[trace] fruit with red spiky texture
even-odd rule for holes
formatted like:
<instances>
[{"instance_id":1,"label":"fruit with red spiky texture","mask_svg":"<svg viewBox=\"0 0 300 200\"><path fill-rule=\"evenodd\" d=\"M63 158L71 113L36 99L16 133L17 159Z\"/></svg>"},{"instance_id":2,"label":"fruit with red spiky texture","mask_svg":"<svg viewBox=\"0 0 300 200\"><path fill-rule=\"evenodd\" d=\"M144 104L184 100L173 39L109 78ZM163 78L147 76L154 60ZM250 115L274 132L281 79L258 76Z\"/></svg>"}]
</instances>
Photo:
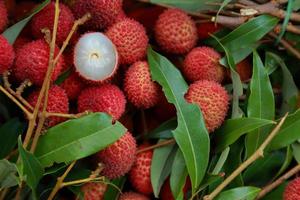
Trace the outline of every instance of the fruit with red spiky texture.
<instances>
[{"instance_id":1,"label":"fruit with red spiky texture","mask_svg":"<svg viewBox=\"0 0 300 200\"><path fill-rule=\"evenodd\" d=\"M43 38L45 34L41 32L42 29L47 28L52 32L53 30L53 25L55 14L55 2L52 2L46 6L42 11L38 13L32 18L31 23L31 28L33 36L37 38ZM59 15L57 33L56 39L56 43L60 45L64 42L68 35L71 30L74 23L74 17L71 10L65 5L61 3L60 2L59 7L60 10Z\"/></svg>"},{"instance_id":2,"label":"fruit with red spiky texture","mask_svg":"<svg viewBox=\"0 0 300 200\"><path fill-rule=\"evenodd\" d=\"M152 82L149 66L147 62L145 61L139 61L130 66L125 75L124 82L124 91L129 101L134 105L139 108L142 108L146 109L154 106L159 102L161 90L158 84L153 81Z\"/></svg>"},{"instance_id":3,"label":"fruit with red spiky texture","mask_svg":"<svg viewBox=\"0 0 300 200\"><path fill-rule=\"evenodd\" d=\"M48 104L46 110L47 112L54 113L62 113L67 114L69 111L69 101L66 93L65 90L58 86L54 85L49 89L48 98ZM48 127L51 127L65 120L64 118L56 117L49 117L46 122ZM40 91L38 90L31 93L28 98L28 103L29 101L30 105L35 106L37 102ZM42 109L43 104L42 103L40 109Z\"/></svg>"},{"instance_id":4,"label":"fruit with red spiky texture","mask_svg":"<svg viewBox=\"0 0 300 200\"><path fill-rule=\"evenodd\" d=\"M49 57L50 49L48 44L43 40L38 40L25 44L22 48L18 49L15 62L14 69L15 76L17 80L21 82L28 79L34 84L38 86L41 86L43 82L48 68L49 62ZM53 71L51 79L53 82L58 77L64 64L64 60L63 57L60 57ZM59 51L59 47L55 47L55 55L57 55Z\"/></svg>"},{"instance_id":5,"label":"fruit with red spiky texture","mask_svg":"<svg viewBox=\"0 0 300 200\"><path fill-rule=\"evenodd\" d=\"M300 177L299 177L289 182L289 183L286 187L283 194L283 200L299 200L300 198Z\"/></svg>"},{"instance_id":6,"label":"fruit with red spiky texture","mask_svg":"<svg viewBox=\"0 0 300 200\"><path fill-rule=\"evenodd\" d=\"M128 132L126 132L120 139L103 150L97 153L96 156L98 161L104 164L104 168L102 172L102 175L106 176L107 178L112 179L118 178L126 174L131 168L135 160L136 152L137 149L136 144L135 138Z\"/></svg>"},{"instance_id":7,"label":"fruit with red spiky texture","mask_svg":"<svg viewBox=\"0 0 300 200\"><path fill-rule=\"evenodd\" d=\"M102 30L114 24L117 20L120 14L123 10L122 9L122 0L88 0L90 1L82 0L78 0L73 4L72 9L73 7L73 12L76 18L80 18L87 13L90 13L92 17L89 21L84 24L85 27L90 30Z\"/></svg>"},{"instance_id":8,"label":"fruit with red spiky texture","mask_svg":"<svg viewBox=\"0 0 300 200\"><path fill-rule=\"evenodd\" d=\"M81 188L81 190L84 196L84 200L102 200L104 199L104 195L107 189L107 185L103 183L99 182L87 182L89 183L85 183Z\"/></svg>"},{"instance_id":9,"label":"fruit with red spiky texture","mask_svg":"<svg viewBox=\"0 0 300 200\"><path fill-rule=\"evenodd\" d=\"M195 48L190 52L189 52L184 60L184 62L182 70L184 75L189 81L194 82L200 80L210 80L215 81L221 83L224 77L224 72L223 67L219 64L219 60L221 57L219 53L212 48L203 46L204 47L199 47Z\"/></svg>"},{"instance_id":10,"label":"fruit with red spiky texture","mask_svg":"<svg viewBox=\"0 0 300 200\"><path fill-rule=\"evenodd\" d=\"M116 86L112 84L103 84L105 85L91 87L84 89L81 93L78 98L78 104L77 102L79 112L89 111L98 112L105 112L109 114L113 117L114 120L118 120L122 115L125 111L126 101L125 97L122 91Z\"/></svg>"},{"instance_id":11,"label":"fruit with red spiky texture","mask_svg":"<svg viewBox=\"0 0 300 200\"><path fill-rule=\"evenodd\" d=\"M153 153L153 150L148 150L137 154L135 162L130 171L129 178L130 181L132 185L135 190L146 195L152 194L153 192L151 181L150 173L151 171L151 165ZM142 144L144 145L140 145L139 149L142 149L151 145L146 144Z\"/></svg>"},{"instance_id":12,"label":"fruit with red spiky texture","mask_svg":"<svg viewBox=\"0 0 300 200\"><path fill-rule=\"evenodd\" d=\"M245 59L241 61L237 64L236 65L236 71L239 75L242 82L243 80L243 82L248 80L251 79L252 73L252 66L248 60L249 59ZM226 81L228 81L228 83L231 79L230 69L226 69Z\"/></svg>"},{"instance_id":13,"label":"fruit with red spiky texture","mask_svg":"<svg viewBox=\"0 0 300 200\"><path fill-rule=\"evenodd\" d=\"M212 81L202 80L194 83L190 85L187 93L185 97L188 102L197 104L200 108L202 112L205 121L206 127L210 133L212 132L222 124L226 116L228 110L229 98L228 94L224 87L222 87L219 83Z\"/></svg>"},{"instance_id":14,"label":"fruit with red spiky texture","mask_svg":"<svg viewBox=\"0 0 300 200\"><path fill-rule=\"evenodd\" d=\"M161 14L158 19L155 25L155 37L157 42L162 49L168 53L179 54L184 54L190 51L197 43L198 38L196 26L194 22L184 11L177 9L168 9Z\"/></svg>"},{"instance_id":15,"label":"fruit with red spiky texture","mask_svg":"<svg viewBox=\"0 0 300 200\"><path fill-rule=\"evenodd\" d=\"M69 77L65 79L61 85L61 86L66 92L69 99L69 100L73 100L77 99L78 96L84 87L84 84L78 75L74 72L69 76Z\"/></svg>"},{"instance_id":16,"label":"fruit with red spiky texture","mask_svg":"<svg viewBox=\"0 0 300 200\"><path fill-rule=\"evenodd\" d=\"M0 0L0 33L4 30L8 22L8 16L7 9L3 0Z\"/></svg>"},{"instance_id":17,"label":"fruit with red spiky texture","mask_svg":"<svg viewBox=\"0 0 300 200\"><path fill-rule=\"evenodd\" d=\"M142 194L141 194L134 192L126 192L122 194L121 195L119 199L120 200L151 200L148 197Z\"/></svg>"},{"instance_id":18,"label":"fruit with red spiky texture","mask_svg":"<svg viewBox=\"0 0 300 200\"><path fill-rule=\"evenodd\" d=\"M120 58L120 64L133 64L133 63L143 59L146 55L146 53L148 42L148 38L146 34L145 28L138 22L131 19L127 18L111 26L106 32L106 34L115 45L119 54Z\"/></svg>"},{"instance_id":19,"label":"fruit with red spiky texture","mask_svg":"<svg viewBox=\"0 0 300 200\"><path fill-rule=\"evenodd\" d=\"M174 199L170 186L170 179L168 178L163 185L160 192L160 196L162 200L174 200ZM191 183L189 177L188 179L187 177L186 182L182 190L185 198L184 199L186 198L186 194L191 187Z\"/></svg>"},{"instance_id":20,"label":"fruit with red spiky texture","mask_svg":"<svg viewBox=\"0 0 300 200\"><path fill-rule=\"evenodd\" d=\"M15 54L13 48L9 43L6 38L2 35L0 35L0 75L2 74L10 68L11 68L12 65L15 57Z\"/></svg>"},{"instance_id":21,"label":"fruit with red spiky texture","mask_svg":"<svg viewBox=\"0 0 300 200\"><path fill-rule=\"evenodd\" d=\"M201 23L197 24L197 28L198 34L199 39L202 40L206 39L210 37L210 34L213 34L221 29L221 26L212 22L204 22L206 23Z\"/></svg>"},{"instance_id":22,"label":"fruit with red spiky texture","mask_svg":"<svg viewBox=\"0 0 300 200\"><path fill-rule=\"evenodd\" d=\"M23 47L25 45L33 41L31 38L24 36L19 36L14 43L13 46L15 50L16 51L17 51Z\"/></svg>"}]
</instances>

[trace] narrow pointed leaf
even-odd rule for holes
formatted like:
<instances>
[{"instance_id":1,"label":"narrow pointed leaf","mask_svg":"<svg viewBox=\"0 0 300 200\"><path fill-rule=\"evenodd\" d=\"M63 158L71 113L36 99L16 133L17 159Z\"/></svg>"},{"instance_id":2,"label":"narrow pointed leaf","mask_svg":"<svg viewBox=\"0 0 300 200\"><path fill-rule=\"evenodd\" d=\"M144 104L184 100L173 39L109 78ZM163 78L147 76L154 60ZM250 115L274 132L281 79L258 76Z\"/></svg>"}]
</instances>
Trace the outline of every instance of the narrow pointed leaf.
<instances>
[{"instance_id":1,"label":"narrow pointed leaf","mask_svg":"<svg viewBox=\"0 0 300 200\"><path fill-rule=\"evenodd\" d=\"M16 176L17 172L17 168L15 164L8 161L9 160L2 159L4 160L0 160L0 189L11 187L16 185L19 183L19 179Z\"/></svg>"},{"instance_id":2,"label":"narrow pointed leaf","mask_svg":"<svg viewBox=\"0 0 300 200\"><path fill-rule=\"evenodd\" d=\"M229 189L231 190L224 191L218 195L215 199L216 200L254 200L256 196L257 196L261 189L260 188L252 187L238 187L240 188Z\"/></svg>"}]
</instances>

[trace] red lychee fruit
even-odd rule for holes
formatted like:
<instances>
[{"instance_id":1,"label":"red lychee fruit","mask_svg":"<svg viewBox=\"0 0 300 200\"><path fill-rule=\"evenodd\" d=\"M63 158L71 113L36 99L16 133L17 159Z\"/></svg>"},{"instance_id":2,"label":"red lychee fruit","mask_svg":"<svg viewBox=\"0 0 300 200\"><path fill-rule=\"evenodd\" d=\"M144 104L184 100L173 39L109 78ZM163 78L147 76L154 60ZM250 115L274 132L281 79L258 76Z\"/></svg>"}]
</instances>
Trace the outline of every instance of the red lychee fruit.
<instances>
[{"instance_id":1,"label":"red lychee fruit","mask_svg":"<svg viewBox=\"0 0 300 200\"><path fill-rule=\"evenodd\" d=\"M190 51L197 43L198 38L196 26L194 22L184 11L177 9L168 9L161 14L158 19L155 25L155 37L157 42L161 48L165 51L169 53L178 54L184 54Z\"/></svg>"},{"instance_id":2,"label":"red lychee fruit","mask_svg":"<svg viewBox=\"0 0 300 200\"><path fill-rule=\"evenodd\" d=\"M139 108L143 108L146 109L155 106L158 102L160 98L161 92L160 86L152 80L148 63L145 61L139 61L130 66L125 75L124 84L124 91L129 101L134 105Z\"/></svg>"},{"instance_id":3,"label":"red lychee fruit","mask_svg":"<svg viewBox=\"0 0 300 200\"><path fill-rule=\"evenodd\" d=\"M300 177L299 177L289 182L289 183L286 187L283 194L283 200L299 200L300 198Z\"/></svg>"},{"instance_id":4,"label":"red lychee fruit","mask_svg":"<svg viewBox=\"0 0 300 200\"><path fill-rule=\"evenodd\" d=\"M185 97L188 102L197 104L200 108L202 112L205 121L206 127L210 133L212 132L222 124L226 116L228 110L229 98L227 91L221 85L216 82L212 81L202 80L203 81L198 81L190 85L187 93Z\"/></svg>"},{"instance_id":5,"label":"red lychee fruit","mask_svg":"<svg viewBox=\"0 0 300 200\"><path fill-rule=\"evenodd\" d=\"M54 85L49 89L48 98L48 104L46 110L51 113L62 113L67 114L69 111L69 101L66 93L65 90L58 86ZM49 117L46 122L48 127L51 127L65 120L64 118L56 117ZM38 90L31 93L28 98L28 102L33 106L35 106L37 102L40 91ZM42 103L40 109L42 109L43 105Z\"/></svg>"},{"instance_id":6,"label":"red lychee fruit","mask_svg":"<svg viewBox=\"0 0 300 200\"><path fill-rule=\"evenodd\" d=\"M155 117L156 118L160 120L162 122L166 121L176 116L176 109L174 105L168 102L165 96L166 95L161 95L161 97L158 104L154 108L153 110Z\"/></svg>"},{"instance_id":7,"label":"red lychee fruit","mask_svg":"<svg viewBox=\"0 0 300 200\"><path fill-rule=\"evenodd\" d=\"M126 192L124 193L120 196L119 200L151 200L146 196L138 193L132 192Z\"/></svg>"},{"instance_id":8,"label":"red lychee fruit","mask_svg":"<svg viewBox=\"0 0 300 200\"><path fill-rule=\"evenodd\" d=\"M145 28L138 22L134 20L126 18L126 19L119 22L113 25L107 30L106 34L115 45L119 54L120 58L120 64L133 64L133 63L143 59L146 55L146 53L148 42L148 38L146 34Z\"/></svg>"},{"instance_id":9,"label":"red lychee fruit","mask_svg":"<svg viewBox=\"0 0 300 200\"><path fill-rule=\"evenodd\" d=\"M7 9L3 0L0 0L0 33L3 32L8 22L8 16Z\"/></svg>"},{"instance_id":10,"label":"red lychee fruit","mask_svg":"<svg viewBox=\"0 0 300 200\"><path fill-rule=\"evenodd\" d=\"M115 46L109 38L103 34L99 32L91 32L85 34L80 38L75 46L74 51L74 63L77 73L88 82L93 83L99 83L108 82L113 76L116 72L118 67L118 54L117 50Z\"/></svg>"},{"instance_id":11,"label":"red lychee fruit","mask_svg":"<svg viewBox=\"0 0 300 200\"><path fill-rule=\"evenodd\" d=\"M64 80L64 82L60 85L66 92L69 99L70 100L76 100L78 96L84 87L84 83L82 81L78 76L76 73L72 73L68 78Z\"/></svg>"},{"instance_id":12,"label":"red lychee fruit","mask_svg":"<svg viewBox=\"0 0 300 200\"><path fill-rule=\"evenodd\" d=\"M107 187L107 185L103 183L99 182L88 182L81 187L81 191L82 191L84 196L84 200L102 200L104 199L104 195L106 191Z\"/></svg>"},{"instance_id":13,"label":"red lychee fruit","mask_svg":"<svg viewBox=\"0 0 300 200\"><path fill-rule=\"evenodd\" d=\"M14 48L16 52L24 46L24 45L33 41L31 38L24 36L19 36L15 41L13 45Z\"/></svg>"},{"instance_id":14,"label":"red lychee fruit","mask_svg":"<svg viewBox=\"0 0 300 200\"><path fill-rule=\"evenodd\" d=\"M120 14L123 10L122 9L122 0L88 0L90 1L82 0L78 0L74 3L73 8L73 12L76 17L76 18L80 18L86 14L86 13L90 13L92 17L89 21L85 23L85 27L90 30L102 30L110 26L116 22Z\"/></svg>"},{"instance_id":15,"label":"red lychee fruit","mask_svg":"<svg viewBox=\"0 0 300 200\"><path fill-rule=\"evenodd\" d=\"M48 28L52 33L53 29L53 25L55 16L55 2L52 2L46 6L42 11L38 13L32 18L31 23L31 27L33 36L37 38L43 38L45 34L40 31L44 28ZM71 11L67 6L60 2L59 7L60 11L57 31L56 42L57 44L61 45L67 37L74 23L74 17Z\"/></svg>"},{"instance_id":16,"label":"red lychee fruit","mask_svg":"<svg viewBox=\"0 0 300 200\"><path fill-rule=\"evenodd\" d=\"M160 196L162 200L174 200L174 199L170 186L170 179L167 179L162 187L160 192ZM189 178L187 178L183 190L182 189L185 198L183 199L186 199L186 194L191 187L191 183Z\"/></svg>"},{"instance_id":17,"label":"red lychee fruit","mask_svg":"<svg viewBox=\"0 0 300 200\"><path fill-rule=\"evenodd\" d=\"M102 174L107 177L107 178L112 179L118 178L126 174L131 168L135 160L136 152L137 149L135 140L131 133L127 132L116 142L109 146L103 150L96 154L97 160L105 165Z\"/></svg>"},{"instance_id":18,"label":"red lychee fruit","mask_svg":"<svg viewBox=\"0 0 300 200\"><path fill-rule=\"evenodd\" d=\"M206 39L210 37L210 34L213 34L221 29L221 26L212 22L206 22L204 23L199 23L197 26L198 36L200 40L202 40Z\"/></svg>"},{"instance_id":19,"label":"red lychee fruit","mask_svg":"<svg viewBox=\"0 0 300 200\"><path fill-rule=\"evenodd\" d=\"M105 112L109 114L113 117L114 120L118 120L122 115L125 111L126 101L125 97L123 93L117 86L110 84L104 84L104 85L92 87L87 88L82 91L78 98L78 111L81 112L87 111L100 112Z\"/></svg>"},{"instance_id":20,"label":"red lychee fruit","mask_svg":"<svg viewBox=\"0 0 300 200\"><path fill-rule=\"evenodd\" d=\"M12 66L15 56L15 54L13 48L9 43L6 38L2 35L0 35L0 75L4 73L6 71Z\"/></svg>"},{"instance_id":21,"label":"red lychee fruit","mask_svg":"<svg viewBox=\"0 0 300 200\"><path fill-rule=\"evenodd\" d=\"M50 49L48 44L43 40L36 40L25 45L17 51L16 60L14 67L14 72L17 79L21 82L25 80L25 79L29 79L32 83L38 86L41 86L44 80L48 67ZM60 57L53 71L51 79L53 82L58 77L64 64L64 60L63 57ZM57 55L59 51L59 47L55 47L55 55Z\"/></svg>"},{"instance_id":22,"label":"red lychee fruit","mask_svg":"<svg viewBox=\"0 0 300 200\"><path fill-rule=\"evenodd\" d=\"M199 47L195 48L190 52L189 52L184 61L183 68L182 68L184 76L190 81L193 82L200 80L210 80L215 81L221 83L224 77L224 72L223 67L219 64L219 60L221 57L219 53L212 48L203 46L204 47Z\"/></svg>"},{"instance_id":23,"label":"red lychee fruit","mask_svg":"<svg viewBox=\"0 0 300 200\"><path fill-rule=\"evenodd\" d=\"M252 75L252 65L250 63L247 59L245 59L243 60L236 65L236 70L240 76L240 77L242 81L246 81L250 79Z\"/></svg>"},{"instance_id":24,"label":"red lychee fruit","mask_svg":"<svg viewBox=\"0 0 300 200\"><path fill-rule=\"evenodd\" d=\"M152 194L153 192L151 181L150 173L151 171L151 165L153 153L153 150L148 150L137 154L135 162L130 171L129 178L130 181L132 185L135 190L146 195ZM142 149L147 147L151 145L144 144L139 147L139 149Z\"/></svg>"}]
</instances>

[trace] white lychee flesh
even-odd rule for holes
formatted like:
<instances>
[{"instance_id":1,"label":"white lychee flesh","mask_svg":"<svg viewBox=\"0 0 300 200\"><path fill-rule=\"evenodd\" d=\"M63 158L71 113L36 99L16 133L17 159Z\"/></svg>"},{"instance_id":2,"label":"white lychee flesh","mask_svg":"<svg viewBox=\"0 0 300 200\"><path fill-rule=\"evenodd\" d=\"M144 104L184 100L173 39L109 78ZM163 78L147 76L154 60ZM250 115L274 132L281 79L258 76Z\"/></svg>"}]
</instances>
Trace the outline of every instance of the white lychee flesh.
<instances>
[{"instance_id":1,"label":"white lychee flesh","mask_svg":"<svg viewBox=\"0 0 300 200\"><path fill-rule=\"evenodd\" d=\"M74 64L77 72L84 78L88 80L99 82L99 81L103 81L111 77L115 72L117 68L118 64L118 54L116 48L109 38L102 33L98 32L93 32L91 33L87 33L82 36L77 43L74 49Z\"/></svg>"}]
</instances>

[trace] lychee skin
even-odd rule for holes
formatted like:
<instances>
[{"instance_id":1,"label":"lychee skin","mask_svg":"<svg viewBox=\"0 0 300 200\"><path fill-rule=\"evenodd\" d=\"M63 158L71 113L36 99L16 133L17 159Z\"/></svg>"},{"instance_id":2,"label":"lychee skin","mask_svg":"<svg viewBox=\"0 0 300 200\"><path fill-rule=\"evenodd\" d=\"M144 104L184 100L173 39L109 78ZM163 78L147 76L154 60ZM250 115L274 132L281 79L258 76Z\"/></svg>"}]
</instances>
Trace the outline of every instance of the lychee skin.
<instances>
[{"instance_id":1,"label":"lychee skin","mask_svg":"<svg viewBox=\"0 0 300 200\"><path fill-rule=\"evenodd\" d=\"M196 26L194 22L184 11L177 9L168 9L161 14L158 19L155 25L155 37L157 42L162 49L168 53L179 54L184 54L190 51L197 43L198 38Z\"/></svg>"},{"instance_id":2,"label":"lychee skin","mask_svg":"<svg viewBox=\"0 0 300 200\"><path fill-rule=\"evenodd\" d=\"M159 85L153 81L152 82L149 66L147 62L145 61L139 61L130 66L125 75L124 84L124 90L126 95L130 102L134 104L136 107L140 108L144 108L146 109L155 106L158 102L160 98L160 93L161 91Z\"/></svg>"},{"instance_id":3,"label":"lychee skin","mask_svg":"<svg viewBox=\"0 0 300 200\"><path fill-rule=\"evenodd\" d=\"M133 166L130 171L129 178L130 181L132 185L135 190L146 195L152 194L153 192L151 181L150 172L151 174L151 165L153 153L153 149L148 151L142 152L138 154L137 154L135 162ZM139 150L147 147L150 146L146 144L139 146Z\"/></svg>"},{"instance_id":4,"label":"lychee skin","mask_svg":"<svg viewBox=\"0 0 300 200\"><path fill-rule=\"evenodd\" d=\"M66 92L69 99L69 100L73 100L77 99L78 96L84 87L85 84L82 81L74 71L61 85L61 86Z\"/></svg>"},{"instance_id":5,"label":"lychee skin","mask_svg":"<svg viewBox=\"0 0 300 200\"><path fill-rule=\"evenodd\" d=\"M3 0L0 0L0 33L4 30L8 22L8 16L7 9Z\"/></svg>"},{"instance_id":6,"label":"lychee skin","mask_svg":"<svg viewBox=\"0 0 300 200\"><path fill-rule=\"evenodd\" d=\"M126 101L125 97L123 93L117 86L110 84L104 84L104 85L92 87L87 88L82 91L78 98L78 111L81 112L87 111L100 112L105 112L109 114L113 117L114 120L118 120L122 115L125 111Z\"/></svg>"},{"instance_id":7,"label":"lychee skin","mask_svg":"<svg viewBox=\"0 0 300 200\"><path fill-rule=\"evenodd\" d=\"M35 38L43 38L45 34L41 32L41 29L46 28L48 28L52 33L53 29L53 24L55 16L55 2L52 2L46 6L43 10L35 15L32 19L31 23L31 27L32 33ZM62 3L60 3L59 6L60 11L59 16L58 26L57 30L56 43L60 45L64 42L68 35L71 30L74 23L74 17L71 10L65 5Z\"/></svg>"},{"instance_id":8,"label":"lychee skin","mask_svg":"<svg viewBox=\"0 0 300 200\"><path fill-rule=\"evenodd\" d=\"M219 84L213 81L201 80L203 81L198 81L190 85L187 93L185 97L188 102L197 104L200 108L202 112L206 125L208 132L212 132L222 124L226 116L228 110L229 98L226 90Z\"/></svg>"},{"instance_id":9,"label":"lychee skin","mask_svg":"<svg viewBox=\"0 0 300 200\"><path fill-rule=\"evenodd\" d=\"M107 177L107 178L112 179L118 178L126 174L131 168L134 162L136 154L137 147L136 146L136 142L134 138L131 134L132 133L127 132L116 142L109 146L103 150L96 154L97 160L105 165L102 174Z\"/></svg>"},{"instance_id":10,"label":"lychee skin","mask_svg":"<svg viewBox=\"0 0 300 200\"><path fill-rule=\"evenodd\" d=\"M123 193L120 197L119 200L150 200L148 197L138 193L132 192L125 192L127 193Z\"/></svg>"},{"instance_id":11,"label":"lychee skin","mask_svg":"<svg viewBox=\"0 0 300 200\"><path fill-rule=\"evenodd\" d=\"M146 34L145 28L138 22L131 19L127 18L113 25L107 30L106 34L115 45L119 54L120 58L120 64L132 64L136 62L145 58L148 42L148 38Z\"/></svg>"},{"instance_id":12,"label":"lychee skin","mask_svg":"<svg viewBox=\"0 0 300 200\"><path fill-rule=\"evenodd\" d=\"M84 196L84 200L102 200L104 199L104 195L106 191L107 187L107 185L103 183L99 182L88 182L81 187L81 191L82 191Z\"/></svg>"},{"instance_id":13,"label":"lychee skin","mask_svg":"<svg viewBox=\"0 0 300 200\"><path fill-rule=\"evenodd\" d=\"M12 66L15 56L15 54L13 48L9 43L6 38L2 35L0 35L0 75L4 73L6 71Z\"/></svg>"},{"instance_id":14,"label":"lychee skin","mask_svg":"<svg viewBox=\"0 0 300 200\"><path fill-rule=\"evenodd\" d=\"M48 67L49 56L50 50L49 45L43 40L36 40L25 45L17 51L16 60L14 67L14 72L17 79L22 82L26 79L28 79L34 84L38 86L42 86ZM51 79L52 81L56 80L59 75L64 64L64 60L63 57L60 57L53 71ZM58 47L55 47L55 55L57 55L59 51Z\"/></svg>"},{"instance_id":15,"label":"lychee skin","mask_svg":"<svg viewBox=\"0 0 300 200\"><path fill-rule=\"evenodd\" d=\"M210 80L215 81L221 83L224 77L224 71L222 67L219 63L219 59L221 58L220 54L212 48L203 46L204 47L198 47L193 49L186 57L184 61L183 67L183 71L184 75L189 81L194 82L200 80Z\"/></svg>"},{"instance_id":16,"label":"lychee skin","mask_svg":"<svg viewBox=\"0 0 300 200\"><path fill-rule=\"evenodd\" d=\"M88 0L90 1L82 0L78 0L74 3L73 8L73 12L76 18L80 18L86 14L86 13L90 13L92 17L89 21L85 23L85 27L90 30L102 30L110 26L116 22L119 18L123 10L122 9L122 0Z\"/></svg>"},{"instance_id":17,"label":"lychee skin","mask_svg":"<svg viewBox=\"0 0 300 200\"><path fill-rule=\"evenodd\" d=\"M54 85L49 89L48 98L48 104L46 110L51 113L62 113L67 114L69 111L69 101L66 93L65 90L58 86ZM65 120L64 118L55 117L51 117L47 119L47 127L51 127ZM37 102L40 91L34 91L34 92L30 94L27 100L33 106L35 106ZM42 109L43 105L42 103L40 109Z\"/></svg>"},{"instance_id":18,"label":"lychee skin","mask_svg":"<svg viewBox=\"0 0 300 200\"><path fill-rule=\"evenodd\" d=\"M202 40L206 39L210 37L210 34L213 34L221 29L221 26L216 24L213 22L207 22L205 23L199 23L197 27L198 32L198 36L200 40Z\"/></svg>"},{"instance_id":19,"label":"lychee skin","mask_svg":"<svg viewBox=\"0 0 300 200\"><path fill-rule=\"evenodd\" d=\"M299 200L300 198L300 177L299 177L297 178L296 178L290 182L289 183L286 187L284 191L283 198L283 200Z\"/></svg>"}]
</instances>

